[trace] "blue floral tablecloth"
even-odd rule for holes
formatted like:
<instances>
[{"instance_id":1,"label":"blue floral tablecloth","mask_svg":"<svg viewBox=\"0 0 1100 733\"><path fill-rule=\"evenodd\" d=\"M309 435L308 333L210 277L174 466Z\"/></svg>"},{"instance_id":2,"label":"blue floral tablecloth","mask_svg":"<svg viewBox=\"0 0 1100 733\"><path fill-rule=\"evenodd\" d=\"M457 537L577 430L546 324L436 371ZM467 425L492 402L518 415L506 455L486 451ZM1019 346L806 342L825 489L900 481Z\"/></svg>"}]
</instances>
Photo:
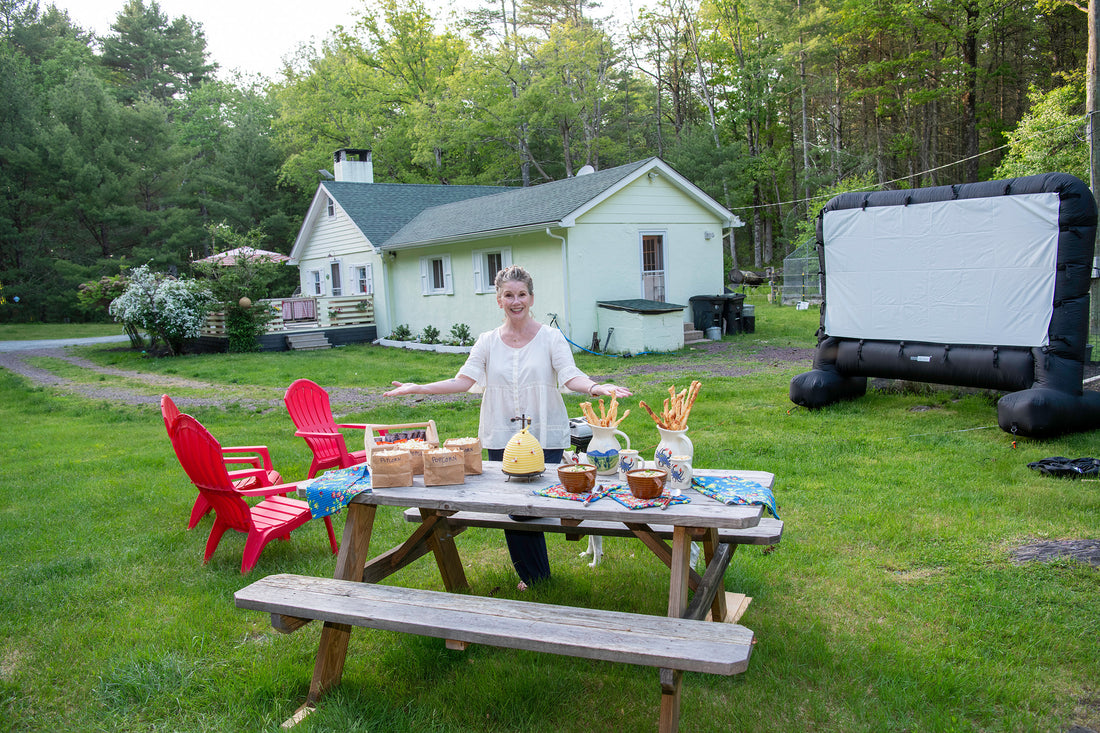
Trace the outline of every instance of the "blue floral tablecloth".
<instances>
[{"instance_id":1,"label":"blue floral tablecloth","mask_svg":"<svg viewBox=\"0 0 1100 733\"><path fill-rule=\"evenodd\" d=\"M299 495L304 497L314 518L324 517L338 512L347 505L356 494L371 490L371 486L368 465L364 463L346 468L327 471L322 476L299 484Z\"/></svg>"},{"instance_id":2,"label":"blue floral tablecloth","mask_svg":"<svg viewBox=\"0 0 1100 733\"><path fill-rule=\"evenodd\" d=\"M775 499L772 490L754 481L739 478L732 476L694 476L692 483L693 489L711 498L729 505L741 504L746 505L763 505L777 520L779 517L776 507Z\"/></svg>"}]
</instances>

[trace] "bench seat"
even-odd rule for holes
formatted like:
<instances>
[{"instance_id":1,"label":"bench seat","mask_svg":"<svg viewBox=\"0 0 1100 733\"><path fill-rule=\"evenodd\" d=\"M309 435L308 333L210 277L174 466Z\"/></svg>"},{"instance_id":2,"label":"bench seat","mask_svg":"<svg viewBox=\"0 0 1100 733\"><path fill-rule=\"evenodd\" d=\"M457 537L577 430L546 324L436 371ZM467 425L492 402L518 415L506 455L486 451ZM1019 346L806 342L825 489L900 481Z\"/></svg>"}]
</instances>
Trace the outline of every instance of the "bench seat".
<instances>
[{"instance_id":1,"label":"bench seat","mask_svg":"<svg viewBox=\"0 0 1100 733\"><path fill-rule=\"evenodd\" d=\"M236 592L235 600L237 607L271 613L274 628L295 628L292 619L312 619L340 624L404 632L456 641L685 671L730 675L745 671L753 647L753 631L739 625L494 598L297 575L282 574L265 577Z\"/></svg>"},{"instance_id":2,"label":"bench seat","mask_svg":"<svg viewBox=\"0 0 1100 733\"><path fill-rule=\"evenodd\" d=\"M553 518L538 518L527 521L512 520L508 515L467 511L461 511L447 516L447 523L457 527L476 527L525 531L538 531L562 533L574 536L594 535L620 537L635 537L634 533L623 523L597 520L586 520L575 526L563 524L561 520ZM763 516L755 527L736 529L719 529L719 542L728 544L773 545L780 543L783 529L783 521ZM673 535L672 525L647 524L661 539L671 539ZM420 522L422 518L417 507L404 510L404 517L407 522ZM654 513L639 513L639 522L653 517Z\"/></svg>"}]
</instances>

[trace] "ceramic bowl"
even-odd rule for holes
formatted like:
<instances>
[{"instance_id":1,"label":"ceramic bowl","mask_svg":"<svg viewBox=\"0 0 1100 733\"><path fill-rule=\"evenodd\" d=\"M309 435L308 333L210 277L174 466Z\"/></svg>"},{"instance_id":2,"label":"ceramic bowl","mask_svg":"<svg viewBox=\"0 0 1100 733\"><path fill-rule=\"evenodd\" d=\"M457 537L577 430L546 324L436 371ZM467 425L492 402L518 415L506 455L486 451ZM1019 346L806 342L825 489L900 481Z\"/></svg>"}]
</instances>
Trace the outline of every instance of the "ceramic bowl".
<instances>
[{"instance_id":1,"label":"ceramic bowl","mask_svg":"<svg viewBox=\"0 0 1100 733\"><path fill-rule=\"evenodd\" d=\"M662 493L668 474L664 469L645 468L631 470L626 473L627 482L632 494L638 499L652 499L658 497Z\"/></svg>"},{"instance_id":2,"label":"ceramic bowl","mask_svg":"<svg viewBox=\"0 0 1100 733\"><path fill-rule=\"evenodd\" d=\"M595 486L596 478L596 466L589 464L569 464L560 466L557 470L559 480L564 488L571 493L584 493L589 491Z\"/></svg>"}]
</instances>

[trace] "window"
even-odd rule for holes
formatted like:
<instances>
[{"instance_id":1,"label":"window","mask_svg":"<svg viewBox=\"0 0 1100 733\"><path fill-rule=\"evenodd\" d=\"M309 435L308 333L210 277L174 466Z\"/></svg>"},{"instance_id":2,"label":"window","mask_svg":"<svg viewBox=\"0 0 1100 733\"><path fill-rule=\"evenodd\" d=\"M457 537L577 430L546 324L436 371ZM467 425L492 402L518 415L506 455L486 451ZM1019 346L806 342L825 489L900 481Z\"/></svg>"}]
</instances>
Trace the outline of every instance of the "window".
<instances>
[{"instance_id":1,"label":"window","mask_svg":"<svg viewBox=\"0 0 1100 733\"><path fill-rule=\"evenodd\" d=\"M475 250L472 255L473 261L474 284L475 292L482 293L496 292L494 282L497 274L500 270L512 265L511 248L502 248L495 250Z\"/></svg>"},{"instance_id":2,"label":"window","mask_svg":"<svg viewBox=\"0 0 1100 733\"><path fill-rule=\"evenodd\" d=\"M372 265L366 264L352 266L353 285L355 294L369 295L373 293L373 286Z\"/></svg>"},{"instance_id":3,"label":"window","mask_svg":"<svg viewBox=\"0 0 1100 733\"><path fill-rule=\"evenodd\" d=\"M664 238L662 234L642 234L642 297L650 300L665 301Z\"/></svg>"},{"instance_id":4,"label":"window","mask_svg":"<svg viewBox=\"0 0 1100 733\"><path fill-rule=\"evenodd\" d=\"M327 203L327 217L335 217L335 205L334 200L330 197L326 197Z\"/></svg>"},{"instance_id":5,"label":"window","mask_svg":"<svg viewBox=\"0 0 1100 733\"><path fill-rule=\"evenodd\" d=\"M332 261L330 264L331 290L332 297L338 297L342 295L342 285L340 265L340 261Z\"/></svg>"},{"instance_id":6,"label":"window","mask_svg":"<svg viewBox=\"0 0 1100 733\"><path fill-rule=\"evenodd\" d=\"M324 294L321 270L312 270L307 273L308 283L307 289L315 296L323 296Z\"/></svg>"},{"instance_id":7,"label":"window","mask_svg":"<svg viewBox=\"0 0 1100 733\"><path fill-rule=\"evenodd\" d=\"M422 285L422 294L428 295L441 294L453 294L450 255L431 257L420 257Z\"/></svg>"}]
</instances>

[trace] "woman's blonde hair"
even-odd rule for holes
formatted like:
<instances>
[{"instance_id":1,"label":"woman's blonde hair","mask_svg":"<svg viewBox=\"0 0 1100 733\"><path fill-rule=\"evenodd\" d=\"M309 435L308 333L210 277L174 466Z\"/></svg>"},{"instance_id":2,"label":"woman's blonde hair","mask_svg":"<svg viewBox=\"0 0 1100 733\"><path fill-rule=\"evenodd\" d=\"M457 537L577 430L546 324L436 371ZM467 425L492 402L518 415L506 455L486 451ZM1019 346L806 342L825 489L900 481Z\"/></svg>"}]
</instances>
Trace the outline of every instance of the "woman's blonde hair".
<instances>
[{"instance_id":1,"label":"woman's blonde hair","mask_svg":"<svg viewBox=\"0 0 1100 733\"><path fill-rule=\"evenodd\" d=\"M522 267L518 265L512 265L498 271L494 283L498 296L503 286L507 282L515 281L523 283L529 293L533 294L533 280L530 274Z\"/></svg>"}]
</instances>

